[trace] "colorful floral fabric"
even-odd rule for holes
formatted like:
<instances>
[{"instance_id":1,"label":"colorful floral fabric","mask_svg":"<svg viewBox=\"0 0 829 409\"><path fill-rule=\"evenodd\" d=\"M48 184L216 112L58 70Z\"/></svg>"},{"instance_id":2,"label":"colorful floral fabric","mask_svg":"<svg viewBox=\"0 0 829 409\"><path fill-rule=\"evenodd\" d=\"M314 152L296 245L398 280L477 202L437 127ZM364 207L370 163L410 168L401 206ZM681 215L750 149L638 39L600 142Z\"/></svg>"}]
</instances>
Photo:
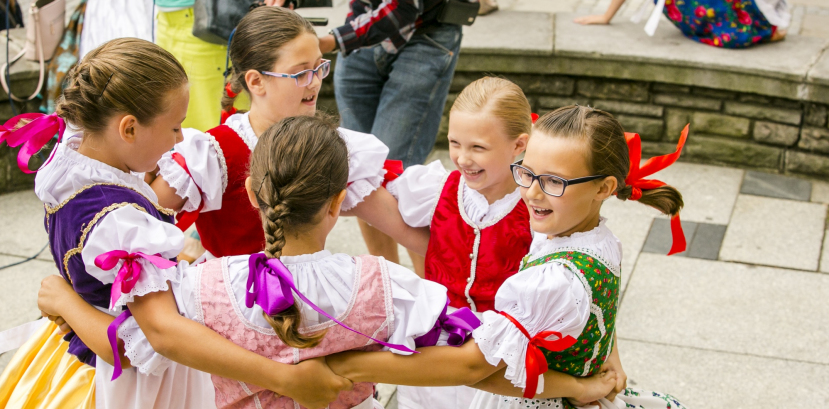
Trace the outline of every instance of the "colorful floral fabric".
<instances>
[{"instance_id":1,"label":"colorful floral fabric","mask_svg":"<svg viewBox=\"0 0 829 409\"><path fill-rule=\"evenodd\" d=\"M687 37L693 40L716 47L729 48L745 48L760 43L769 42L776 29L764 16L753 0L665 0L665 5L663 12L680 30Z\"/></svg>"},{"instance_id":2,"label":"colorful floral fabric","mask_svg":"<svg viewBox=\"0 0 829 409\"><path fill-rule=\"evenodd\" d=\"M62 39L57 48L52 59L47 66L46 88L42 91L43 95L42 103L40 108L41 112L47 113L51 113L55 111L57 101L66 85L65 80L66 75L70 69L76 65L79 59L79 46L87 0L81 0L79 4L73 13L67 26Z\"/></svg>"},{"instance_id":3,"label":"colorful floral fabric","mask_svg":"<svg viewBox=\"0 0 829 409\"><path fill-rule=\"evenodd\" d=\"M573 271L577 276L581 275L590 288L586 288L592 295L591 315L584 329L573 346L561 352L553 352L542 349L547 359L549 369L575 376L589 376L595 373L604 363L611 350L619 292L620 279L600 261L589 254L576 251L561 251L524 263L522 269L553 262L559 263ZM601 310L601 315L595 312L594 306Z\"/></svg>"}]
</instances>

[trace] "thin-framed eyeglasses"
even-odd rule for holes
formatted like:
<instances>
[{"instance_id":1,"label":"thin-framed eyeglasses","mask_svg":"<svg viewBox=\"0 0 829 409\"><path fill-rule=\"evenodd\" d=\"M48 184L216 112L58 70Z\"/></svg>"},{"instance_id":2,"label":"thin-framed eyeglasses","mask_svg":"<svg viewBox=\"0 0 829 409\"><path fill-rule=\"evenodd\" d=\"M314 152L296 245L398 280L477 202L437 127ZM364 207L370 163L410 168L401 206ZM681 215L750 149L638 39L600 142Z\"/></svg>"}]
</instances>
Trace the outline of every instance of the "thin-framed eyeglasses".
<instances>
[{"instance_id":1,"label":"thin-framed eyeglasses","mask_svg":"<svg viewBox=\"0 0 829 409\"><path fill-rule=\"evenodd\" d=\"M311 84L315 75L321 80L327 77L330 73L330 65L331 61L323 59L320 65L314 69L304 70L294 74L277 73L266 71L261 71L262 74L279 78L290 78L294 79L298 87L305 87Z\"/></svg>"},{"instance_id":2,"label":"thin-framed eyeglasses","mask_svg":"<svg viewBox=\"0 0 829 409\"><path fill-rule=\"evenodd\" d=\"M562 196L567 186L577 184L583 183L607 177L607 175L597 175L571 179L565 179L558 176L545 174L537 175L525 167L521 166L523 160L520 160L510 165L515 182L520 186L529 189L534 181L538 181L540 188L545 194L556 197Z\"/></svg>"}]
</instances>

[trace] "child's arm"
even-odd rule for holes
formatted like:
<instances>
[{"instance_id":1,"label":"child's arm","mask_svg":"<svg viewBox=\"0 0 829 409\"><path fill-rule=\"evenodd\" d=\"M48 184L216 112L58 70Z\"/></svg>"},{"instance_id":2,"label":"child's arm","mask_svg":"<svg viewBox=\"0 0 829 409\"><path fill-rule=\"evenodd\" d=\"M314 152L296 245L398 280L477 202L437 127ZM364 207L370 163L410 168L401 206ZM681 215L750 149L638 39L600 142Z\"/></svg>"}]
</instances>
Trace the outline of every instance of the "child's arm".
<instances>
[{"instance_id":1,"label":"child's arm","mask_svg":"<svg viewBox=\"0 0 829 409\"><path fill-rule=\"evenodd\" d=\"M612 0L608 8L604 14L600 15L591 15L579 17L575 19L575 22L580 24L587 25L600 24L604 25L609 24L612 19L626 0Z\"/></svg>"},{"instance_id":2,"label":"child's arm","mask_svg":"<svg viewBox=\"0 0 829 409\"><path fill-rule=\"evenodd\" d=\"M106 335L108 326L116 318L96 309L81 298L61 276L52 275L43 279L38 294L38 308L45 314L62 317L75 333L98 357L112 366L114 362L112 350ZM124 369L131 366L130 361L124 355L124 343L119 338L119 358Z\"/></svg>"},{"instance_id":3,"label":"child's arm","mask_svg":"<svg viewBox=\"0 0 829 409\"><path fill-rule=\"evenodd\" d=\"M345 352L329 356L325 359L329 366L335 373L354 382L376 382L417 386L453 386L474 384L491 375L506 365L502 362L497 366L490 365L478 348L475 342L469 342L459 347L427 347L418 349L419 354L407 355L400 355L389 352Z\"/></svg>"},{"instance_id":4,"label":"child's arm","mask_svg":"<svg viewBox=\"0 0 829 409\"><path fill-rule=\"evenodd\" d=\"M627 385L626 386L627 377L622 366L618 350L618 345L615 332L614 335L612 352L605 363L602 367L602 371L614 371L617 375L617 381L614 388L606 397L611 403L619 392L620 393L626 389Z\"/></svg>"},{"instance_id":5,"label":"child's arm","mask_svg":"<svg viewBox=\"0 0 829 409\"><path fill-rule=\"evenodd\" d=\"M408 249L425 256L430 236L430 231L428 227L419 228L411 227L405 223L400 213L397 200L384 188L379 188L367 196L365 200L349 211L349 214L356 216L383 232Z\"/></svg>"},{"instance_id":6,"label":"child's arm","mask_svg":"<svg viewBox=\"0 0 829 409\"><path fill-rule=\"evenodd\" d=\"M176 212L180 212L187 201L187 197L183 198L177 195L176 190L169 185L163 176L159 175L155 177L150 186L157 195L159 205L166 208L175 210Z\"/></svg>"},{"instance_id":7,"label":"child's arm","mask_svg":"<svg viewBox=\"0 0 829 409\"><path fill-rule=\"evenodd\" d=\"M550 370L544 374L544 391L533 398L537 399L566 398L581 402L592 402L606 396L611 389L616 385L617 375L611 371L602 372L587 378L580 378ZM505 376L506 368L481 381L471 387L502 396L523 397L523 390L514 386Z\"/></svg>"},{"instance_id":8,"label":"child's arm","mask_svg":"<svg viewBox=\"0 0 829 409\"><path fill-rule=\"evenodd\" d=\"M155 177L150 185L158 197L158 202L161 206L178 211L195 211L201 206L202 211L221 209L221 197L227 184L227 178L225 169L222 165L223 158L218 153L211 137L194 129L184 128L182 132L184 136L183 141L175 145L174 152L165 153L158 162L158 170ZM173 158L174 153L178 159Z\"/></svg>"},{"instance_id":9,"label":"child's arm","mask_svg":"<svg viewBox=\"0 0 829 409\"><path fill-rule=\"evenodd\" d=\"M242 348L206 327L179 315L172 291L154 292L136 298L129 306L132 313L154 350L162 355L182 364L205 372L257 385L290 397L305 407L323 407L338 397L339 391L350 388L350 382L333 374L317 361L312 361L309 366L281 364Z\"/></svg>"}]
</instances>

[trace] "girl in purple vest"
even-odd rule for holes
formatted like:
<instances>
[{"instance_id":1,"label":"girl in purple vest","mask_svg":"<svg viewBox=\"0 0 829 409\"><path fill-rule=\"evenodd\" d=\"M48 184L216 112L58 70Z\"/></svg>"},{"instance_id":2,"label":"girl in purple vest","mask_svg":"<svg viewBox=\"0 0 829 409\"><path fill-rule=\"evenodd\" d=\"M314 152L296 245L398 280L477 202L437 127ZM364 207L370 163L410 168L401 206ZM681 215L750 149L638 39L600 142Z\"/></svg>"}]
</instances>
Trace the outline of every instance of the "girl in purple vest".
<instances>
[{"instance_id":1,"label":"girl in purple vest","mask_svg":"<svg viewBox=\"0 0 829 409\"><path fill-rule=\"evenodd\" d=\"M158 177L150 184L158 195L160 204L180 212L178 224L183 230L195 222L208 258L255 253L264 249L265 244L256 209L250 206L245 193L244 183L251 153L262 133L279 120L293 116L315 114L322 81L330 72L331 62L322 58L317 37L311 24L292 10L276 7L260 7L251 11L240 22L229 46L229 57L232 67L223 101L226 113L222 124L204 133L193 130L185 130L184 140L176 145L173 152L165 153L159 163ZM404 245L417 235L392 211L396 204L391 196L383 189L377 189L384 183L385 165L388 148L373 135L339 129L349 149L349 168L347 193L342 210L348 211L394 234ZM242 113L233 111L233 99L243 91L250 95L251 107L249 112Z\"/></svg>"},{"instance_id":2,"label":"girl in purple vest","mask_svg":"<svg viewBox=\"0 0 829 409\"><path fill-rule=\"evenodd\" d=\"M622 252L621 244L600 214L602 204L613 195L622 200L636 200L671 216L674 239L672 253L684 251L685 245L678 214L684 203L678 190L657 180L646 180L648 176L672 164L678 157L687 136L687 127L681 136L676 153L650 159L640 167L641 148L638 134L626 134L617 120L607 113L587 107L568 106L546 114L536 122L524 159L511 166L513 177L531 217L530 222L535 235L532 245L516 274L506 280L496 294L494 311L483 312L483 324L472 333L475 340L455 349L429 348L412 357L398 357L385 354L345 354L327 359L328 364L338 373L356 382L370 380L410 385L471 384L483 390L475 393L470 409L565 408L579 407L609 409L632 407L648 409L684 409L683 405L670 395L626 389L626 378L620 362L615 330ZM599 374L605 368L615 373L613 391L600 399L575 397L581 387L568 378L555 378L564 374L583 377ZM548 399L568 396L575 400ZM426 371L439 366L440 371Z\"/></svg>"},{"instance_id":3,"label":"girl in purple vest","mask_svg":"<svg viewBox=\"0 0 829 409\"><path fill-rule=\"evenodd\" d=\"M386 346L398 353L410 354L415 347L442 344L460 345L479 323L475 315L466 309L447 316L447 290L441 285L422 279L403 267L374 256L353 257L324 250L326 239L337 220L347 193L348 162L346 145L335 125L313 117L299 116L280 121L263 134L252 155L249 176L245 182L248 199L259 210L267 243L264 253L212 259L195 267L174 269L175 277L146 271L156 279L167 278L172 284L179 313L207 326L238 345L278 362L290 364L347 350L377 351ZM280 396L249 381L245 383L215 374L212 379L217 407L245 407L294 408L295 402L287 396ZM140 371L150 373L169 371L169 360L157 354L146 340L136 320L130 317L118 329L118 334L125 342L125 354ZM72 326L101 314L76 297L59 279L44 283L44 292L55 294L40 306L55 315L61 315ZM369 409L378 407L373 398L373 384L361 383L342 393L330 407Z\"/></svg>"},{"instance_id":4,"label":"girl in purple vest","mask_svg":"<svg viewBox=\"0 0 829 409\"><path fill-rule=\"evenodd\" d=\"M37 176L35 192L45 205L45 226L49 235L51 252L61 277L52 276L95 314L86 319L72 320L73 311L60 311L73 330L64 339L55 324L43 325L16 354L0 378L0 406L8 408L116 407L121 408L208 408L214 405L209 373L247 381L292 397L309 406L323 406L351 383L334 375L318 361L296 366L276 362L239 347L208 328L181 315L170 290L178 286L176 256L182 248L183 234L172 223L173 212L158 205L156 195L143 179L143 172L154 170L161 155L181 140L181 126L188 103L188 80L184 70L171 54L148 41L118 38L90 52L67 76L68 83L53 115L24 114L6 123L0 138L13 147L22 145L17 162L24 171L30 157L57 133L59 142ZM119 323L127 318L140 324L153 346L178 363L125 359L118 350L134 351L136 339L124 338L124 345L114 342ZM64 136L64 121L80 129ZM116 380L122 364L140 368L127 370ZM57 302L57 297L45 296L40 301ZM157 370L149 372L139 369L152 366Z\"/></svg>"},{"instance_id":5,"label":"girl in purple vest","mask_svg":"<svg viewBox=\"0 0 829 409\"><path fill-rule=\"evenodd\" d=\"M509 166L525 150L532 124L530 104L521 89L509 80L486 76L470 84L459 94L451 109L449 119L449 155L457 170L447 171L440 161L408 167L399 178L387 184L388 191L398 198L398 207L404 221L412 227L429 227L431 232L425 259L425 278L447 286L451 308L467 307L478 313L491 310L498 289L506 279L517 271L522 258L528 252L532 238L527 208L520 200L519 190L509 171ZM468 407L475 393L473 389L462 386L449 388L422 388L402 387L398 388L398 402L403 409L450 409Z\"/></svg>"}]
</instances>

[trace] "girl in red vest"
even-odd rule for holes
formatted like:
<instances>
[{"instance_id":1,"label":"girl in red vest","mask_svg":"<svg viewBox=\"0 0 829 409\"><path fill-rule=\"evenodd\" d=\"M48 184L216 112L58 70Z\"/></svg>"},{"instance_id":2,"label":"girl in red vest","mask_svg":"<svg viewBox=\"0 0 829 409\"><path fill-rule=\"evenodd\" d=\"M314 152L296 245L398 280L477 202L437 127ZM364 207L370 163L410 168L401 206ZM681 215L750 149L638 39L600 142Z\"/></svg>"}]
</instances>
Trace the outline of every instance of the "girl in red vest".
<instances>
[{"instance_id":1,"label":"girl in red vest","mask_svg":"<svg viewBox=\"0 0 829 409\"><path fill-rule=\"evenodd\" d=\"M687 137L688 128L682 133L675 153L649 159L640 166L641 142L638 135L625 133L620 123L608 113L586 107L568 106L546 114L535 123L525 157L510 167L525 207L529 210L534 240L517 273L504 282L495 297L494 310L483 312L482 325L473 332L474 341L452 350L440 347L422 349L418 355L403 358L386 354L346 354L326 358L333 371L355 382L368 381L416 385L439 385L468 384L480 389L468 407L472 409L566 408L599 409L633 408L652 409L685 409L672 395L627 388L616 342L616 326L621 270L622 246L601 215L602 204L614 195L621 200L634 200L670 215L674 242L670 254L686 250L678 214L684 203L681 194L674 188L649 177L677 160ZM599 396L591 396L589 380L613 381ZM567 378L565 374L577 377L580 385Z\"/></svg>"},{"instance_id":2,"label":"girl in red vest","mask_svg":"<svg viewBox=\"0 0 829 409\"><path fill-rule=\"evenodd\" d=\"M517 271L522 257L528 252L532 238L527 207L521 202L518 188L508 168L525 149L532 125L530 104L519 87L506 79L485 77L470 84L460 93L450 111L448 140L450 156L457 169L449 173L438 160L426 165L408 167L401 176L387 185L389 192L398 198L400 212L405 222L412 227L429 226L431 234L425 261L425 278L447 286L451 308L467 307L476 312L492 310L496 292L503 282ZM424 388L402 387L398 388L398 401L402 409L432 409L468 407L474 395L474 389L462 387Z\"/></svg>"},{"instance_id":3,"label":"girl in red vest","mask_svg":"<svg viewBox=\"0 0 829 409\"><path fill-rule=\"evenodd\" d=\"M330 61L322 59L316 34L311 24L291 10L275 7L259 7L247 14L240 22L230 44L229 55L233 68L223 101L225 112L223 124L203 133L191 129L185 130L184 140L159 161L158 177L151 183L161 205L179 211L178 226L183 230L195 222L208 258L255 253L264 249L265 237L262 232L257 210L250 205L244 187L250 156L262 132L283 118L303 115L312 116L316 113L317 97L323 80L330 72ZM340 128L339 132L346 141L349 153L349 184L343 210L361 217L385 230L396 232L395 236L405 244L408 238L415 237L399 217L377 217L386 214L394 214L394 200L384 189L372 194L384 181L384 165L389 149L374 136ZM249 112L237 114L233 108L233 100L242 90L250 93L251 107ZM365 200L367 205L356 207ZM387 208L379 208L385 202Z\"/></svg>"}]
</instances>

